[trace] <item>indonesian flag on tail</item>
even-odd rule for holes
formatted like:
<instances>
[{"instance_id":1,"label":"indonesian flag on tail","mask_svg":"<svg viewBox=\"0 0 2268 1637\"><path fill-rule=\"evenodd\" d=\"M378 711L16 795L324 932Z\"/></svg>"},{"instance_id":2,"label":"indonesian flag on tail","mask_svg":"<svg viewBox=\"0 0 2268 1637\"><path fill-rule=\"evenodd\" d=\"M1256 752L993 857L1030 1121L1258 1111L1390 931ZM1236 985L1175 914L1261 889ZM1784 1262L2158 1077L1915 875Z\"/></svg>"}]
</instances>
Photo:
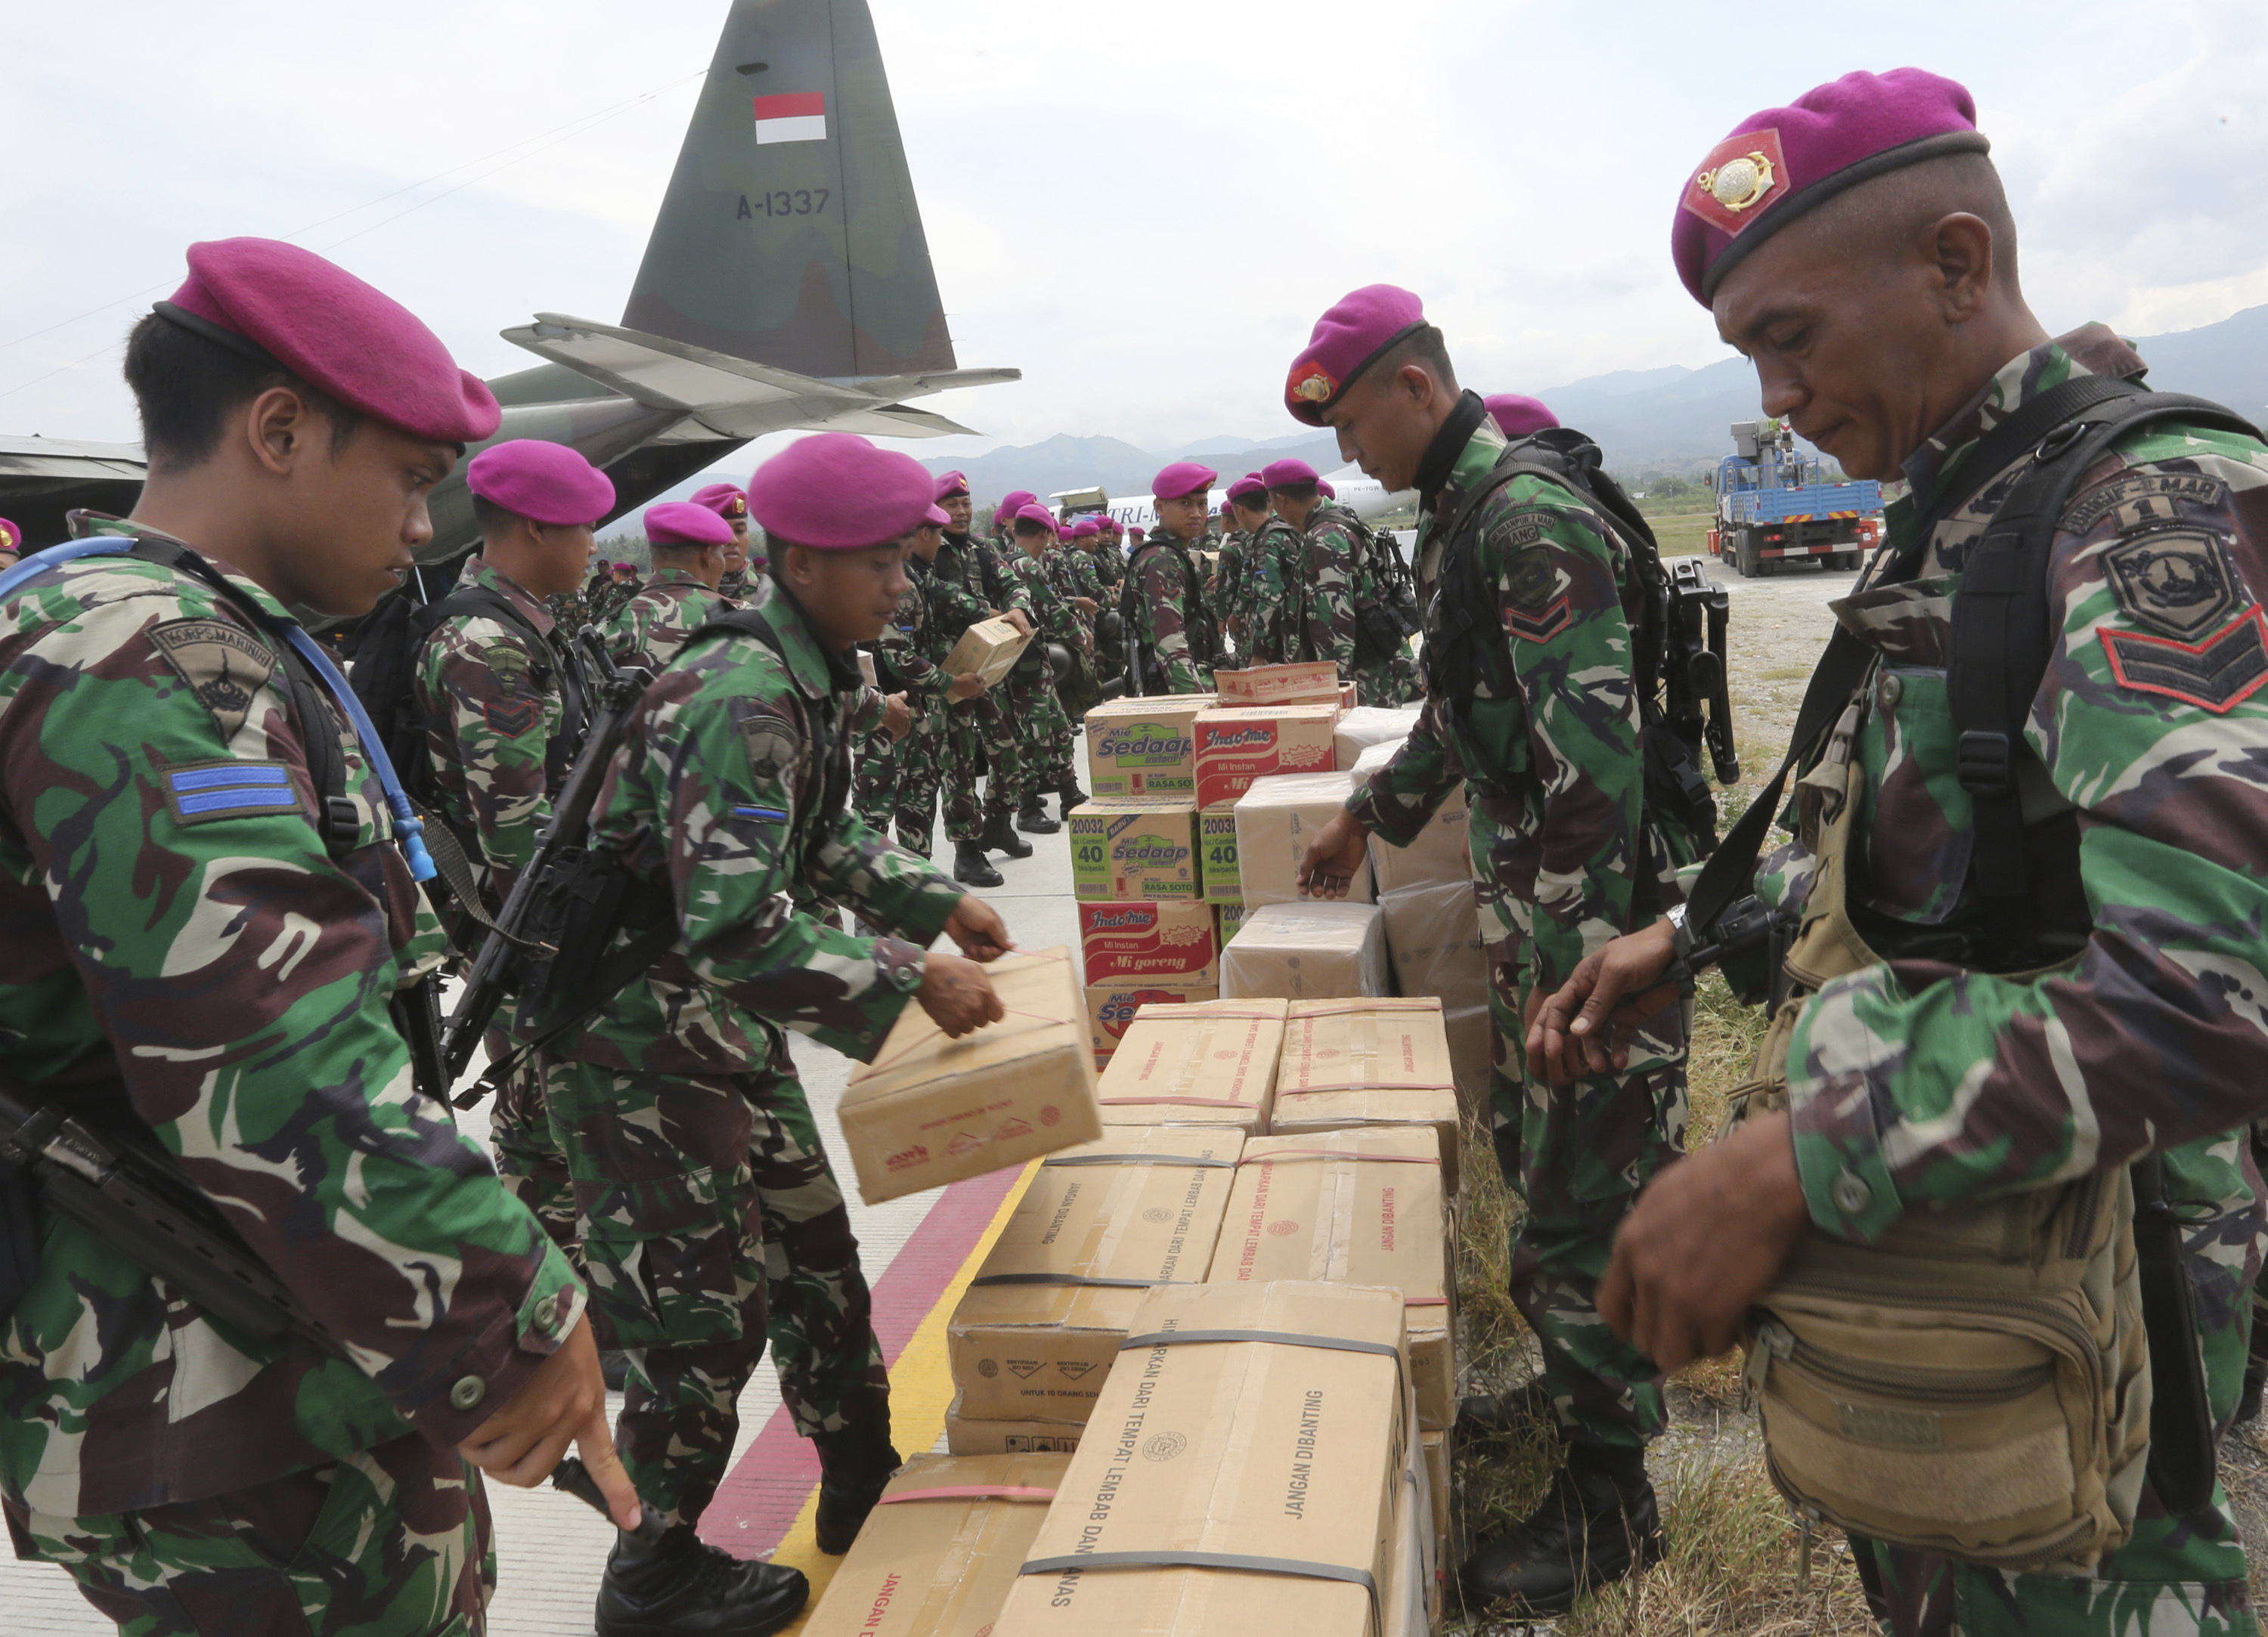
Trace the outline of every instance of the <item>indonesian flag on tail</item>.
<instances>
[{"instance_id":1,"label":"indonesian flag on tail","mask_svg":"<svg viewBox=\"0 0 2268 1637\"><path fill-rule=\"evenodd\" d=\"M778 143L823 141L826 137L825 99L822 92L762 95L754 98L754 118L756 140L760 145Z\"/></svg>"}]
</instances>

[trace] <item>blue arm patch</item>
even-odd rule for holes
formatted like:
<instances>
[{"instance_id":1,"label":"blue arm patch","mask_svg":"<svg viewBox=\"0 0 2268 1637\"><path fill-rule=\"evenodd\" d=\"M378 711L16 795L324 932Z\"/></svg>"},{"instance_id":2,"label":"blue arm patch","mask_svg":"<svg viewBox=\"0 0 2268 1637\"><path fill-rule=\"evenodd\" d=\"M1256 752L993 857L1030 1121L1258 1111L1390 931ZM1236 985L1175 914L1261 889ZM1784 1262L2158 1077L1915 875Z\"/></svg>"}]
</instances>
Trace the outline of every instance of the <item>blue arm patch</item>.
<instances>
[{"instance_id":1,"label":"blue arm patch","mask_svg":"<svg viewBox=\"0 0 2268 1637\"><path fill-rule=\"evenodd\" d=\"M733 816L742 818L768 820L777 822L786 822L789 816L785 810L753 806L736 806L732 809Z\"/></svg>"},{"instance_id":2,"label":"blue arm patch","mask_svg":"<svg viewBox=\"0 0 2268 1637\"><path fill-rule=\"evenodd\" d=\"M300 809L299 794L292 788L287 770L281 762L232 760L165 769L163 778L168 807L178 823L187 826L242 815L271 813Z\"/></svg>"}]
</instances>

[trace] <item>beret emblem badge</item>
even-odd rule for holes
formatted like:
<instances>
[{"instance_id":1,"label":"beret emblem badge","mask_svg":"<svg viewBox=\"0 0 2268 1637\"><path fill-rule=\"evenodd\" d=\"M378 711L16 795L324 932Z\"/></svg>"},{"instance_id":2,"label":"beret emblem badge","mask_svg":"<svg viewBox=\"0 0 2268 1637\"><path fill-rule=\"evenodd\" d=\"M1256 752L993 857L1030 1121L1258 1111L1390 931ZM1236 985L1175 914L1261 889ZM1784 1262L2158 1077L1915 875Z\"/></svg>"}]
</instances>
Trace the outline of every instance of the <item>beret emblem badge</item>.
<instances>
[{"instance_id":1,"label":"beret emblem badge","mask_svg":"<svg viewBox=\"0 0 2268 1637\"><path fill-rule=\"evenodd\" d=\"M1703 171L1695 178L1695 187L1710 195L1719 204L1734 212L1746 211L1758 203L1774 188L1776 179L1771 159L1764 151L1756 150L1731 158L1714 168Z\"/></svg>"},{"instance_id":2,"label":"beret emblem badge","mask_svg":"<svg viewBox=\"0 0 2268 1637\"><path fill-rule=\"evenodd\" d=\"M1329 399L1336 387L1329 376L1320 371L1309 374L1296 384L1294 390L1297 395L1307 401L1318 403Z\"/></svg>"}]
</instances>

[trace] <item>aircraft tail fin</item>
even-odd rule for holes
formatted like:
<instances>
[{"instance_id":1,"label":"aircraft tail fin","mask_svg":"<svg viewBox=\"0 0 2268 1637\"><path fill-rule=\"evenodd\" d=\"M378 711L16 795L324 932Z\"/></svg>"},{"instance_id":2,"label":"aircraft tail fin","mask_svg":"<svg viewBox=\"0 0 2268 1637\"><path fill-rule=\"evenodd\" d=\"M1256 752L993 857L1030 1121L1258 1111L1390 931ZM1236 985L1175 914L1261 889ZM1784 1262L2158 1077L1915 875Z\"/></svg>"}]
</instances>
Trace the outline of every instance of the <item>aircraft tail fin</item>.
<instances>
[{"instance_id":1,"label":"aircraft tail fin","mask_svg":"<svg viewBox=\"0 0 2268 1637\"><path fill-rule=\"evenodd\" d=\"M622 327L813 377L909 376L953 371L956 364L873 25L865 0L734 0L623 318Z\"/></svg>"}]
</instances>

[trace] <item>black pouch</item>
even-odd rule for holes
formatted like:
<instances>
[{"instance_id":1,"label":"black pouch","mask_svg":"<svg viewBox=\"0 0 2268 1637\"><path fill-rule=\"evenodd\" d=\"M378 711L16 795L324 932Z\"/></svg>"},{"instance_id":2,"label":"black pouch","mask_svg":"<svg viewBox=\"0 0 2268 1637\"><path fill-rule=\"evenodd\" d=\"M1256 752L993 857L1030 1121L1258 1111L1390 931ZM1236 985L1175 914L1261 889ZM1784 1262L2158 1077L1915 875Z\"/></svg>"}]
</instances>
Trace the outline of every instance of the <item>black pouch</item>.
<instances>
[{"instance_id":1,"label":"black pouch","mask_svg":"<svg viewBox=\"0 0 2268 1637\"><path fill-rule=\"evenodd\" d=\"M10 1160L0 1157L0 1324L4 1324L27 1295L39 1272L41 1247L37 1206L37 1186L25 1168Z\"/></svg>"}]
</instances>

